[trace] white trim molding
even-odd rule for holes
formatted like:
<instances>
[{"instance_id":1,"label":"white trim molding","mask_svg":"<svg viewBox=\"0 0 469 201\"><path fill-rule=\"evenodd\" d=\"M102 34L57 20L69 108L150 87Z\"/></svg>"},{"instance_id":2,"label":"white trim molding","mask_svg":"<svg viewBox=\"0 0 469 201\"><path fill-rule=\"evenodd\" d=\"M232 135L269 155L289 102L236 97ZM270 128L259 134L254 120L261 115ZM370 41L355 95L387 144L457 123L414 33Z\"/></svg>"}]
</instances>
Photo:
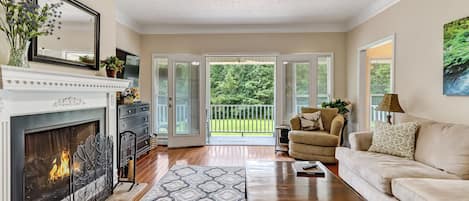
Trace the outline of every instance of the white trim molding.
<instances>
[{"instance_id":1,"label":"white trim molding","mask_svg":"<svg viewBox=\"0 0 469 201\"><path fill-rule=\"evenodd\" d=\"M376 1L368 7L360 12L359 13L359 14L351 18L348 22L346 26L346 30L350 31L362 24L386 10L401 1L399 0L384 0L380 1Z\"/></svg>"},{"instance_id":2,"label":"white trim molding","mask_svg":"<svg viewBox=\"0 0 469 201\"><path fill-rule=\"evenodd\" d=\"M120 79L80 75L68 73L55 72L26 68L14 67L3 65L0 68L0 72L1 90L18 90L22 91L26 90L43 91L62 91L69 92L74 91L87 92L101 92L118 91L127 88L129 85L129 81Z\"/></svg>"},{"instance_id":3,"label":"white trim molding","mask_svg":"<svg viewBox=\"0 0 469 201\"><path fill-rule=\"evenodd\" d=\"M106 108L106 120L105 124L108 135L113 137L114 143L117 143L116 124L116 104L115 95L117 91L122 91L130 85L130 80L115 79L93 76L88 76L16 67L2 65L0 68L0 171L0 177L3 178L0 182L0 200L5 201L11 201L11 130L10 126L11 122L11 117L38 114L82 110L87 109ZM114 149L114 168L117 164L117 146L115 144ZM117 169L115 167L114 171L114 181L117 181Z\"/></svg>"}]
</instances>

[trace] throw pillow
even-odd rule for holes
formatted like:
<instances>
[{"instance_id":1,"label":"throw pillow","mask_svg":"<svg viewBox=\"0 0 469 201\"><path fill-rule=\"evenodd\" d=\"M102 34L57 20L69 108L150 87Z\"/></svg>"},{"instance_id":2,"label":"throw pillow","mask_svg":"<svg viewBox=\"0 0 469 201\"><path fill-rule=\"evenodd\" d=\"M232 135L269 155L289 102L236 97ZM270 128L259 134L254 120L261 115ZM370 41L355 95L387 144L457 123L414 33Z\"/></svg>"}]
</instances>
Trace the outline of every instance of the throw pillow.
<instances>
[{"instance_id":1,"label":"throw pillow","mask_svg":"<svg viewBox=\"0 0 469 201\"><path fill-rule=\"evenodd\" d=\"M372 144L368 151L392 155L409 159L414 161L415 143L415 137L418 126L418 122L411 122L400 124L394 125L390 125L386 123L382 122L376 122L372 140Z\"/></svg>"},{"instance_id":2,"label":"throw pillow","mask_svg":"<svg viewBox=\"0 0 469 201\"><path fill-rule=\"evenodd\" d=\"M300 121L302 130L308 131L323 130L325 130L324 129L321 117L321 111L317 111L319 112L311 113L304 113L300 114Z\"/></svg>"}]
</instances>

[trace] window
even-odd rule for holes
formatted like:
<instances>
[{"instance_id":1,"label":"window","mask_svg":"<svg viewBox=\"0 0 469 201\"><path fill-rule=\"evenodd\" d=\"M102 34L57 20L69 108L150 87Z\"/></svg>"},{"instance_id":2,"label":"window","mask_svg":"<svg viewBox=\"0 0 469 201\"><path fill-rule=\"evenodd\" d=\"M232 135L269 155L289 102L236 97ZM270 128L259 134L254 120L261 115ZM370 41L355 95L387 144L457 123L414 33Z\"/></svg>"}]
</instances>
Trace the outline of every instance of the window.
<instances>
[{"instance_id":1,"label":"window","mask_svg":"<svg viewBox=\"0 0 469 201\"><path fill-rule=\"evenodd\" d=\"M325 56L319 56L318 58L317 75L317 95L316 102L318 107L320 107L323 102L327 102L330 101L332 93L332 84L331 80L332 74L331 72L332 68L331 69L332 63L332 57L329 55Z\"/></svg>"}]
</instances>

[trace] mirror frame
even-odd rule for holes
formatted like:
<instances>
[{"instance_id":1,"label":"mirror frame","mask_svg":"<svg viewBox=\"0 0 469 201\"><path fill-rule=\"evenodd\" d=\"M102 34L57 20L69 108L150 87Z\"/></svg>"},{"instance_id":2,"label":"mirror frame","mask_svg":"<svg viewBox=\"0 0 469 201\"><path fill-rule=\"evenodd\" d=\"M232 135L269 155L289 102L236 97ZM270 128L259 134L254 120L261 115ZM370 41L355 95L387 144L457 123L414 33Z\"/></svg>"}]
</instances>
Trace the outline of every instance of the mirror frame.
<instances>
[{"instance_id":1,"label":"mirror frame","mask_svg":"<svg viewBox=\"0 0 469 201\"><path fill-rule=\"evenodd\" d=\"M60 0L66 3L68 3L73 6L95 17L95 26L94 24L95 30L94 36L95 40L94 42L95 56L95 63L92 65L58 58L42 55L38 55L37 37L31 40L31 46L29 49L29 60L35 62L47 63L52 64L63 64L75 67L89 68L97 71L99 70L100 62L100 13L85 5L77 0ZM38 4L38 0L33 0L36 5Z\"/></svg>"}]
</instances>

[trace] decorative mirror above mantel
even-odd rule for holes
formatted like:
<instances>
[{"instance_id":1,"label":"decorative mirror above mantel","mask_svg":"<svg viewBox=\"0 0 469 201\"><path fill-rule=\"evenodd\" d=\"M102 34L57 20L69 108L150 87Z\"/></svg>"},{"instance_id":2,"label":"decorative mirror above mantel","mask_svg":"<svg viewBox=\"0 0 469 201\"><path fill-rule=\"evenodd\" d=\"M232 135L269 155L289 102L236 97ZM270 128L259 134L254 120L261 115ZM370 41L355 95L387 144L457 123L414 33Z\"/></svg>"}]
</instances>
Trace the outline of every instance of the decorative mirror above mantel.
<instances>
[{"instance_id":1,"label":"decorative mirror above mantel","mask_svg":"<svg viewBox=\"0 0 469 201\"><path fill-rule=\"evenodd\" d=\"M100 14L94 10L76 0L35 0L37 4L41 6L54 3L63 3L57 11L57 15L61 15L52 35L44 35L33 39L30 50L29 59L32 61L56 64L64 64L72 66L88 68L99 70L99 53L100 49L99 45L100 33Z\"/></svg>"}]
</instances>

